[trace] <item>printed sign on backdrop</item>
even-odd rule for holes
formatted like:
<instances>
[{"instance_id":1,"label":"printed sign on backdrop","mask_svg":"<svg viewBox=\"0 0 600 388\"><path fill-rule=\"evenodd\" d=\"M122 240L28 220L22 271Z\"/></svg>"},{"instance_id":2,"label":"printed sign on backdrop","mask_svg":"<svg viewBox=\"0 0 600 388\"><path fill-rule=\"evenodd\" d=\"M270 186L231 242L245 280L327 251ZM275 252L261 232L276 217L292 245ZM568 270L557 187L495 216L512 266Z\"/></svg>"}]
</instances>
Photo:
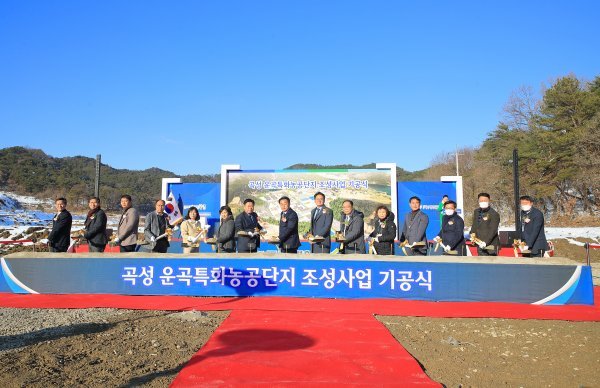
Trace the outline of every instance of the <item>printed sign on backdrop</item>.
<instances>
[{"instance_id":1,"label":"printed sign on backdrop","mask_svg":"<svg viewBox=\"0 0 600 388\"><path fill-rule=\"evenodd\" d=\"M299 215L299 234L302 235L308 231L310 223L310 212L315 206L313 196L317 191L326 194L326 205L333 210L334 220L332 229L337 231L341 229L340 222L343 201L349 199L353 201L355 209L364 213L365 219L365 233L371 233L375 209L380 205L385 205L392 210L391 176L394 172L389 169L338 169L332 170L322 169L320 170L279 170L257 171L251 170L229 171L227 178L227 202L235 216L243 211L243 199L250 198L256 200L255 210L262 221L261 225L266 228L269 235L277 235L280 210L278 199L284 195L291 198L291 206Z\"/></svg>"}]
</instances>

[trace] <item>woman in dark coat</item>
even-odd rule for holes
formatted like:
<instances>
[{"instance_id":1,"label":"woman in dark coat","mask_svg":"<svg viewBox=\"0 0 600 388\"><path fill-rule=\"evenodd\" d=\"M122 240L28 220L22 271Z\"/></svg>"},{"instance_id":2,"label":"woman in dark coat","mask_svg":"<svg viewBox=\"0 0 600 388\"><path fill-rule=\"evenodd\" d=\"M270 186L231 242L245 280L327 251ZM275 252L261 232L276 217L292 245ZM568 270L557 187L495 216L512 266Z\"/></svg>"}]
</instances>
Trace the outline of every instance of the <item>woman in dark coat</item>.
<instances>
[{"instance_id":1,"label":"woman in dark coat","mask_svg":"<svg viewBox=\"0 0 600 388\"><path fill-rule=\"evenodd\" d=\"M235 225L231 210L229 206L222 206L220 209L220 224L215 236L217 240L217 253L235 253L236 249L235 236Z\"/></svg>"},{"instance_id":2,"label":"woman in dark coat","mask_svg":"<svg viewBox=\"0 0 600 388\"><path fill-rule=\"evenodd\" d=\"M376 211L375 224L375 228L370 235L372 243L375 249L377 255L394 255L394 242L397 234L397 230L393 214L389 210L386 206L379 206Z\"/></svg>"}]
</instances>

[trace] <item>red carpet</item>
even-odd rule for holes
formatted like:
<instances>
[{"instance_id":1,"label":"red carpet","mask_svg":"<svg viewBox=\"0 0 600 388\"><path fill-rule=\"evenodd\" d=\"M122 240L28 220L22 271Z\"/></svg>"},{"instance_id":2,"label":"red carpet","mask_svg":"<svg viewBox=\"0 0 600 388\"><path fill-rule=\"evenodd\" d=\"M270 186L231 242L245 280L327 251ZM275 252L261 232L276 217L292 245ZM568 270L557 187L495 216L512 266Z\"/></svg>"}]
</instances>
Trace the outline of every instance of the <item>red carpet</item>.
<instances>
[{"instance_id":1,"label":"red carpet","mask_svg":"<svg viewBox=\"0 0 600 388\"><path fill-rule=\"evenodd\" d=\"M475 302L432 302L385 299L366 299L348 300L270 297L219 298L206 298L175 296L138 296L73 294L69 295L27 294L0 293L0 307L39 308L81 308L104 307L151 310L251 310L274 311L296 311L342 313L361 313L385 315L440 317L487 317L521 319L549 319L579 321L600 321L600 287L594 287L595 306L574 305L566 306L543 306L509 303Z\"/></svg>"},{"instance_id":2,"label":"red carpet","mask_svg":"<svg viewBox=\"0 0 600 388\"><path fill-rule=\"evenodd\" d=\"M389 385L408 386L441 387L427 376L416 361L391 335L384 326L368 314L347 314L314 312L267 311L263 312L238 310L233 312L216 331L208 342L188 363L174 380L172 387L261 385L265 386L334 386L338 385L375 386Z\"/></svg>"},{"instance_id":3,"label":"red carpet","mask_svg":"<svg viewBox=\"0 0 600 388\"><path fill-rule=\"evenodd\" d=\"M418 385L439 386L425 375L416 361L391 335L384 326L373 318L371 314L437 317L489 317L523 319L554 319L576 321L600 321L600 288L595 287L595 306L540 306L504 303L458 302L430 302L386 299L348 300L270 297L228 298L206 298L171 296L76 295L25 295L0 293L0 307L37 308L81 308L104 307L153 310L232 310L231 314L216 331L206 345L190 360L174 381L173 386L247 386L264 385L287 386L294 385L315 386L355 385L376 386L387 385L410 386Z\"/></svg>"}]
</instances>

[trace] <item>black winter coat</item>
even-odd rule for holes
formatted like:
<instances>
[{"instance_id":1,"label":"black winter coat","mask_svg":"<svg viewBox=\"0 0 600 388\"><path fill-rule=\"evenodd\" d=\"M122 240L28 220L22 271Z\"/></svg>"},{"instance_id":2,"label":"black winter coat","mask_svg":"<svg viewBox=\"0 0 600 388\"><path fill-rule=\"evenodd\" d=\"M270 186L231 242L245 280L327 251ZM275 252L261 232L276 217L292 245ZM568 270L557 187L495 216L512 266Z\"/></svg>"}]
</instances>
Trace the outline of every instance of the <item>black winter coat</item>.
<instances>
[{"instance_id":1,"label":"black winter coat","mask_svg":"<svg viewBox=\"0 0 600 388\"><path fill-rule=\"evenodd\" d=\"M95 246L104 246L107 244L108 240L106 233L107 217L105 213L102 209L98 209L91 217L87 217L84 224L85 228L85 232L84 237L89 243Z\"/></svg>"},{"instance_id":2,"label":"black winter coat","mask_svg":"<svg viewBox=\"0 0 600 388\"><path fill-rule=\"evenodd\" d=\"M498 231L500 220L499 214L492 208L483 209L479 208L474 211L473 218L473 224L470 232L471 234L475 233L478 238L485 242L487 246L493 245L497 250L499 247L499 242Z\"/></svg>"},{"instance_id":3,"label":"black winter coat","mask_svg":"<svg viewBox=\"0 0 600 388\"><path fill-rule=\"evenodd\" d=\"M384 221L380 221L378 217L375 221L375 229L370 235L370 237L374 238L378 236L378 243L372 240L371 243L373 244L378 255L392 255L395 253L394 244L397 233L397 230L393 214L392 212Z\"/></svg>"},{"instance_id":4,"label":"black winter coat","mask_svg":"<svg viewBox=\"0 0 600 388\"><path fill-rule=\"evenodd\" d=\"M457 250L459 255L465 255L464 223L463 219L457 214L455 213L451 216L444 215L442 219L442 227L438 235L442 239L442 243L447 246L450 246L450 250Z\"/></svg>"},{"instance_id":5,"label":"black winter coat","mask_svg":"<svg viewBox=\"0 0 600 388\"><path fill-rule=\"evenodd\" d=\"M53 218L52 229L48 237L49 245L60 252L66 252L70 244L70 235L72 223L72 218L71 214L66 210L64 210L59 213Z\"/></svg>"},{"instance_id":6,"label":"black winter coat","mask_svg":"<svg viewBox=\"0 0 600 388\"><path fill-rule=\"evenodd\" d=\"M300 246L300 242L298 228L298 215L293 209L289 208L285 214L280 214L279 230L280 248L283 253L288 249L296 249Z\"/></svg>"}]
</instances>

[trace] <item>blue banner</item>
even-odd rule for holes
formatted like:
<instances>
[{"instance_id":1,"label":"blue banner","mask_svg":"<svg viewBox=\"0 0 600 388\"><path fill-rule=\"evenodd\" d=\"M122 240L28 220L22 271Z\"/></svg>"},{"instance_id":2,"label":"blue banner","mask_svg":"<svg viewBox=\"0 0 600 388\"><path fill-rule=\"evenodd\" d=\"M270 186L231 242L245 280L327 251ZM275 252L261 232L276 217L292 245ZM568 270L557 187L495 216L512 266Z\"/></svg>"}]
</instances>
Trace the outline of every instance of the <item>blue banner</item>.
<instances>
[{"instance_id":1,"label":"blue banner","mask_svg":"<svg viewBox=\"0 0 600 388\"><path fill-rule=\"evenodd\" d=\"M395 260L377 260L373 257L340 259L306 258L296 256L258 255L232 258L227 256L166 258L141 255L134 257L54 257L50 254L40 254L40 258L2 258L2 278L0 282L0 292L33 293L99 293L137 295L251 296L274 296L340 298L394 298L436 301L495 301L546 304L593 304L593 289L590 267L573 265L452 263L448 262L414 262Z\"/></svg>"}]
</instances>

